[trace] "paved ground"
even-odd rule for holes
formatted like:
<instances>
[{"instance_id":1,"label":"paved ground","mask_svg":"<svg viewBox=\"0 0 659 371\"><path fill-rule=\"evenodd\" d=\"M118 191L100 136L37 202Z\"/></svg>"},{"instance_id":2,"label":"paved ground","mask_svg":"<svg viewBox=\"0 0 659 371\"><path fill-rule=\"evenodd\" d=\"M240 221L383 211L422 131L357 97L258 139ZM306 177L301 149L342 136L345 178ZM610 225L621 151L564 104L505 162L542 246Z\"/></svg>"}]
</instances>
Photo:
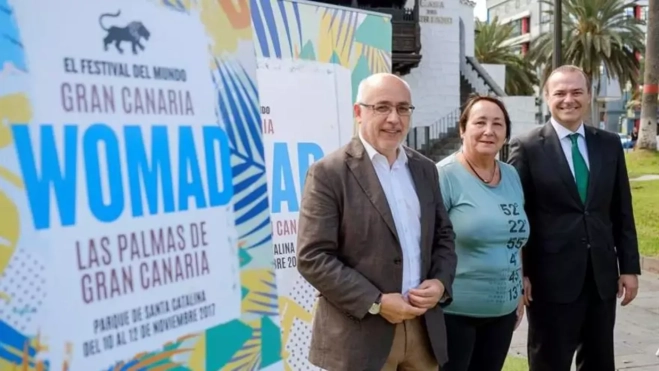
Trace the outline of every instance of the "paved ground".
<instances>
[{"instance_id":1,"label":"paved ground","mask_svg":"<svg viewBox=\"0 0 659 371\"><path fill-rule=\"evenodd\" d=\"M643 175L636 178L630 179L630 181L644 181L659 180L659 175L655 174L650 174L648 175Z\"/></svg>"},{"instance_id":2,"label":"paved ground","mask_svg":"<svg viewBox=\"0 0 659 371\"><path fill-rule=\"evenodd\" d=\"M640 292L636 299L628 307L619 307L616 330L616 364L618 370L645 371L659 371L659 354L656 354L659 348L659 275L644 272L640 279ZM526 344L527 326L525 320L515 333L510 351L511 355L526 357Z\"/></svg>"}]
</instances>

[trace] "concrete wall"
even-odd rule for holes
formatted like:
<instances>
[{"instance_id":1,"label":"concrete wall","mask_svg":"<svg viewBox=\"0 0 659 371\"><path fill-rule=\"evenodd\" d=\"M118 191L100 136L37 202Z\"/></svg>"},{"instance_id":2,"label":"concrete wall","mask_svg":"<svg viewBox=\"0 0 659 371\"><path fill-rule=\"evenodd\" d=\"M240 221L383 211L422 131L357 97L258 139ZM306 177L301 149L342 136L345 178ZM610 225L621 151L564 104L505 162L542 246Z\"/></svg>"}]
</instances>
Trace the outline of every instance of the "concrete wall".
<instances>
[{"instance_id":1,"label":"concrete wall","mask_svg":"<svg viewBox=\"0 0 659 371\"><path fill-rule=\"evenodd\" d=\"M431 14L442 18L442 23L421 22L422 62L409 75L402 77L409 83L412 90L414 103L417 108L413 117L413 126L422 126L429 125L459 108L459 87L460 65L466 63L461 60L461 55L474 56L474 6L456 1L433 1L423 2L420 11L421 16ZM533 97L503 97L504 102L512 118L512 133L517 136L535 126L535 105ZM482 65L500 87L505 87L505 65ZM483 85L480 90L477 85L483 81L474 77L473 83L480 93L488 89ZM431 3L435 6L428 12L423 6ZM414 0L408 0L406 7L414 7ZM470 70L465 68L465 73L469 75ZM451 22L446 22L446 18L450 18Z\"/></svg>"},{"instance_id":2,"label":"concrete wall","mask_svg":"<svg viewBox=\"0 0 659 371\"><path fill-rule=\"evenodd\" d=\"M536 108L534 102L535 97L519 96L501 97L507 109L511 119L511 137L519 136L538 126L535 119Z\"/></svg>"},{"instance_id":3,"label":"concrete wall","mask_svg":"<svg viewBox=\"0 0 659 371\"><path fill-rule=\"evenodd\" d=\"M481 64L482 68L483 67L496 83L498 86L505 90L505 65L497 64Z\"/></svg>"},{"instance_id":4,"label":"concrete wall","mask_svg":"<svg viewBox=\"0 0 659 371\"><path fill-rule=\"evenodd\" d=\"M413 116L412 126L424 126L429 125L445 116L459 107L460 39L460 14L464 13L463 5L458 1L438 0L426 1L421 2L420 11L420 16L437 17L435 18L423 18L424 22L420 24L421 31L422 59L419 66L403 77L409 84L412 91L414 105L417 107ZM467 24L463 22L466 41L470 38L466 36L471 32L472 55L473 53L473 8L471 8L471 24L470 31L467 30ZM414 7L414 0L409 0L405 7ZM466 43L464 53L468 52Z\"/></svg>"},{"instance_id":5,"label":"concrete wall","mask_svg":"<svg viewBox=\"0 0 659 371\"><path fill-rule=\"evenodd\" d=\"M474 56L475 40L475 22L474 9L475 8L468 4L459 3L459 8L459 14L458 14L462 21L464 26L464 37L465 41L464 50L466 56Z\"/></svg>"}]
</instances>

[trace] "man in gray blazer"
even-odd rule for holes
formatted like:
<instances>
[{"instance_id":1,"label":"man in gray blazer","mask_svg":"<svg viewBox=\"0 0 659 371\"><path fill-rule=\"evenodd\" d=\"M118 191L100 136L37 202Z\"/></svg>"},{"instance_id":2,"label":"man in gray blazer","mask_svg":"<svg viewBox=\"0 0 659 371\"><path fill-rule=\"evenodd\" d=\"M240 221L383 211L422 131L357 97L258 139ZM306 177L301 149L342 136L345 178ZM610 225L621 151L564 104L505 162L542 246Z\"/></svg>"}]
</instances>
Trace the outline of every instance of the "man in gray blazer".
<instances>
[{"instance_id":1,"label":"man in gray blazer","mask_svg":"<svg viewBox=\"0 0 659 371\"><path fill-rule=\"evenodd\" d=\"M435 370L447 361L445 325L440 303L449 304L457 260L454 249L454 233L442 200L435 164L421 154L401 145L409 129L412 106L410 89L405 81L392 74L376 74L366 79L360 84L354 111L360 125L358 138L312 165L308 171L302 197L298 228L298 270L319 292L319 301L314 320L309 361L329 371L396 370Z\"/></svg>"}]
</instances>

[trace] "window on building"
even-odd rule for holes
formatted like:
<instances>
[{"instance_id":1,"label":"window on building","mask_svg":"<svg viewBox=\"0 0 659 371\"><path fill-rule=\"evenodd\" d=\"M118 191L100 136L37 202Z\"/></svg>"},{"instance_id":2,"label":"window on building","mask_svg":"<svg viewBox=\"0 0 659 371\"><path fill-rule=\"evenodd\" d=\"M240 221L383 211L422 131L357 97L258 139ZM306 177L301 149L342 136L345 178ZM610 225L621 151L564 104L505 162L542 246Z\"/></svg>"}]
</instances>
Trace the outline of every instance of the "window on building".
<instances>
[{"instance_id":1,"label":"window on building","mask_svg":"<svg viewBox=\"0 0 659 371\"><path fill-rule=\"evenodd\" d=\"M647 21L648 19L648 7L646 6L642 6L640 12L640 19L643 21Z\"/></svg>"},{"instance_id":2,"label":"window on building","mask_svg":"<svg viewBox=\"0 0 659 371\"><path fill-rule=\"evenodd\" d=\"M522 33L525 34L529 33L530 31L530 17L524 17L521 19L522 23Z\"/></svg>"},{"instance_id":3,"label":"window on building","mask_svg":"<svg viewBox=\"0 0 659 371\"><path fill-rule=\"evenodd\" d=\"M501 11L502 9L501 5L503 5L503 4L499 4L488 9L488 20L492 21L495 18L501 19L502 13Z\"/></svg>"},{"instance_id":4,"label":"window on building","mask_svg":"<svg viewBox=\"0 0 659 371\"><path fill-rule=\"evenodd\" d=\"M632 7L628 7L624 9L624 13L625 17L632 17L632 19L635 15L634 14L634 8Z\"/></svg>"},{"instance_id":5,"label":"window on building","mask_svg":"<svg viewBox=\"0 0 659 371\"><path fill-rule=\"evenodd\" d=\"M489 8L490 14L492 18L498 17L500 19L505 18L514 12L515 5L513 0L509 0Z\"/></svg>"},{"instance_id":6,"label":"window on building","mask_svg":"<svg viewBox=\"0 0 659 371\"><path fill-rule=\"evenodd\" d=\"M522 25L522 19L516 19L518 20L511 21L510 24L512 25L513 29L512 33L511 33L510 37L514 37L522 35L523 28Z\"/></svg>"}]
</instances>

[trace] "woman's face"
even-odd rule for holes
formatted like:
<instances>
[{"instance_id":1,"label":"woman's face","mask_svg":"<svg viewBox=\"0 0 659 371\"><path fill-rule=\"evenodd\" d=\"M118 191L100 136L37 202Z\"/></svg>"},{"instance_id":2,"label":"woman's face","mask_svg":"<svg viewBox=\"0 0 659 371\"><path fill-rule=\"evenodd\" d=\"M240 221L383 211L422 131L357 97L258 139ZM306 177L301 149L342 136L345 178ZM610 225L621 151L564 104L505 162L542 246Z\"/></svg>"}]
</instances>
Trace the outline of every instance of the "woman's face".
<instances>
[{"instance_id":1,"label":"woman's face","mask_svg":"<svg viewBox=\"0 0 659 371\"><path fill-rule=\"evenodd\" d=\"M482 155L488 155L494 157L501 149L506 139L506 124L502 110L495 104L489 101L481 100L473 105L470 111L468 120L464 130L461 134L463 141L463 146L471 153Z\"/></svg>"}]
</instances>

